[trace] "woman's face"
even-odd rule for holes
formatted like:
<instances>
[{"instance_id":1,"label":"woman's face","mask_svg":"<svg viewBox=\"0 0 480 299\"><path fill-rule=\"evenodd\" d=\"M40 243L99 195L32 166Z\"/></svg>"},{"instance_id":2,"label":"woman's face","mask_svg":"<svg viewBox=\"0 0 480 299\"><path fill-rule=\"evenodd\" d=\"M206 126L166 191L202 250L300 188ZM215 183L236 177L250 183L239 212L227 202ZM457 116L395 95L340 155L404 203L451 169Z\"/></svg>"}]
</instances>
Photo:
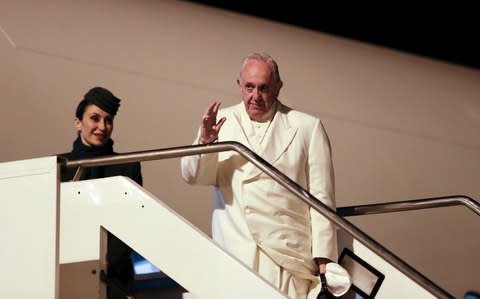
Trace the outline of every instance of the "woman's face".
<instances>
[{"instance_id":1,"label":"woman's face","mask_svg":"<svg viewBox=\"0 0 480 299\"><path fill-rule=\"evenodd\" d=\"M105 144L110 138L111 134L113 130L113 117L108 113L104 111L94 104L89 104L85 109L82 120L75 118L75 126L81 138L82 143L87 146L100 146Z\"/></svg>"}]
</instances>

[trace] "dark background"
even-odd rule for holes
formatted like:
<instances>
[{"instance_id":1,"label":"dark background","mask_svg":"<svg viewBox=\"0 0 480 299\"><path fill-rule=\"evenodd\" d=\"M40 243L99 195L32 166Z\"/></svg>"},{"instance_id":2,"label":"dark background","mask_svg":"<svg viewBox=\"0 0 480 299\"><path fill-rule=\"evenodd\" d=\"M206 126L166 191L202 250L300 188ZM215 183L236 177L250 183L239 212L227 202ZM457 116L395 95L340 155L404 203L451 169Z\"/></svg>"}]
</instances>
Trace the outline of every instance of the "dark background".
<instances>
[{"instance_id":1,"label":"dark background","mask_svg":"<svg viewBox=\"0 0 480 299\"><path fill-rule=\"evenodd\" d=\"M431 5L389 2L385 4L353 4L342 1L342 8L333 8L321 1L285 1L281 3L271 2L267 5L262 1L235 1L195 0L190 2L211 6L305 28L354 40L360 41L438 60L480 70L480 61L478 57L480 50L478 31L480 25L478 11L473 4L448 3L441 5L434 1Z\"/></svg>"}]
</instances>

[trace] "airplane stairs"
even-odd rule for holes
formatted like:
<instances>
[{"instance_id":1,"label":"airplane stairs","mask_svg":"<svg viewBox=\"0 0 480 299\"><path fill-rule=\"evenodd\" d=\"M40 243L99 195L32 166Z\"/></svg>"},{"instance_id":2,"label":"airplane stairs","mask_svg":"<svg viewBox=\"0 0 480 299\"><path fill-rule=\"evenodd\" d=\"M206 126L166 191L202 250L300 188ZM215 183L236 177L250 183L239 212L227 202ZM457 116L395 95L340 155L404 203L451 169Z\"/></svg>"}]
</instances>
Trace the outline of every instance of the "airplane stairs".
<instances>
[{"instance_id":1,"label":"airplane stairs","mask_svg":"<svg viewBox=\"0 0 480 299\"><path fill-rule=\"evenodd\" d=\"M128 178L120 176L100 179L60 183L59 177L62 161L53 156L10 162L0 163L0 197L2 204L0 219L2 229L0 257L4 264L0 282L0 294L2 298L106 298L106 284L103 276L106 268L105 256L107 244L106 232L111 232L135 250L138 268L136 282L142 286L133 298L143 299L154 298L217 299L234 298L288 298L273 286L253 272L241 262L220 247L209 237L149 192ZM344 298L454 298L389 252L378 254L383 248L339 216L333 215L339 219L339 236L340 262L352 276L353 286ZM480 205L474 201L474 208L480 215ZM341 210L346 215L353 213L350 208ZM140 270L142 263L151 269ZM147 286L150 281L154 287Z\"/></svg>"}]
</instances>

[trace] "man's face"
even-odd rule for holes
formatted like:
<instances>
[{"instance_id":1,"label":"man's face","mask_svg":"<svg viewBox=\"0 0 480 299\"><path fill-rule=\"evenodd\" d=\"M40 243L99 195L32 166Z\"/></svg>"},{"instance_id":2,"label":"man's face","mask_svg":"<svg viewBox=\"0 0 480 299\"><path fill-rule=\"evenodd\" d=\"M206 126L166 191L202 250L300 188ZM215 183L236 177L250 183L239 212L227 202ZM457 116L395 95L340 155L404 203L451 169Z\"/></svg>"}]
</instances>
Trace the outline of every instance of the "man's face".
<instances>
[{"instance_id":1,"label":"man's face","mask_svg":"<svg viewBox=\"0 0 480 299\"><path fill-rule=\"evenodd\" d=\"M243 67L241 76L237 81L247 113L252 120L258 120L269 111L277 98L283 82L274 80L273 67L270 63L256 60L249 60Z\"/></svg>"}]
</instances>

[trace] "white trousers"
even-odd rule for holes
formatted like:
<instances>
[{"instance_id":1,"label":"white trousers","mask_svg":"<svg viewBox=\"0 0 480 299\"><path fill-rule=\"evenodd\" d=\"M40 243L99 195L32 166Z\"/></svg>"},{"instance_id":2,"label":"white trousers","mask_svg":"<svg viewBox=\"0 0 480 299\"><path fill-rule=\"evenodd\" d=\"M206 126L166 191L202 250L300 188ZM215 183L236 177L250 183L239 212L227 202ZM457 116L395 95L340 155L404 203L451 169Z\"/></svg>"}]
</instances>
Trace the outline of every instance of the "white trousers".
<instances>
[{"instance_id":1,"label":"white trousers","mask_svg":"<svg viewBox=\"0 0 480 299\"><path fill-rule=\"evenodd\" d=\"M261 276L278 288L284 293L294 299L306 299L311 285L311 280L307 279L303 279L295 276L285 270L273 261L269 256L265 254L263 250L257 246L255 262L253 268Z\"/></svg>"}]
</instances>

